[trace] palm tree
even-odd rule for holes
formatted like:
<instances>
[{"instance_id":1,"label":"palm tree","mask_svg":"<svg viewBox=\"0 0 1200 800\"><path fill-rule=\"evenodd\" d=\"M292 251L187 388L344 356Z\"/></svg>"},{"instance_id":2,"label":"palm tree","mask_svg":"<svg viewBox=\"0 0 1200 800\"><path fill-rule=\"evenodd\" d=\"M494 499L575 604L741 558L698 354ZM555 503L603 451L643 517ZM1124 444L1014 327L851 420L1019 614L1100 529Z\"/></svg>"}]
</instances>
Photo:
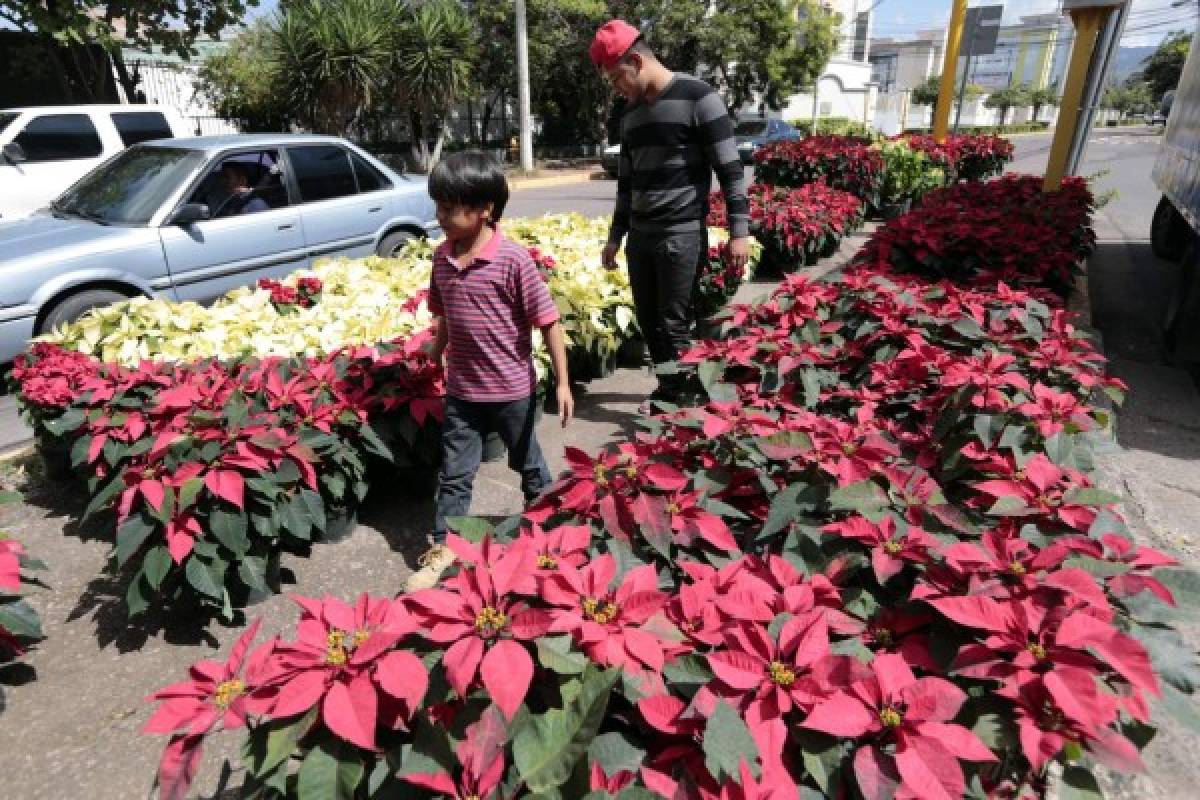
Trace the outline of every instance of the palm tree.
<instances>
[{"instance_id":1,"label":"palm tree","mask_svg":"<svg viewBox=\"0 0 1200 800\"><path fill-rule=\"evenodd\" d=\"M1036 123L1041 109L1045 106L1057 106L1060 98L1054 85L1033 90L1030 95L1030 100L1032 107L1032 122Z\"/></svg>"},{"instance_id":2,"label":"palm tree","mask_svg":"<svg viewBox=\"0 0 1200 800\"><path fill-rule=\"evenodd\" d=\"M429 0L418 5L410 6L396 33L394 58L393 90L402 104L408 108L412 135L412 155L419 169L426 171L437 162L447 133L446 116L449 109L470 92L474 41L472 21L456 0Z\"/></svg>"},{"instance_id":3,"label":"palm tree","mask_svg":"<svg viewBox=\"0 0 1200 800\"><path fill-rule=\"evenodd\" d=\"M310 129L317 132L348 136L353 134L363 116L384 91L393 63L395 34L405 8L400 0L295 0L282 9L274 23L274 39L270 61L278 85L290 105Z\"/></svg>"}]
</instances>

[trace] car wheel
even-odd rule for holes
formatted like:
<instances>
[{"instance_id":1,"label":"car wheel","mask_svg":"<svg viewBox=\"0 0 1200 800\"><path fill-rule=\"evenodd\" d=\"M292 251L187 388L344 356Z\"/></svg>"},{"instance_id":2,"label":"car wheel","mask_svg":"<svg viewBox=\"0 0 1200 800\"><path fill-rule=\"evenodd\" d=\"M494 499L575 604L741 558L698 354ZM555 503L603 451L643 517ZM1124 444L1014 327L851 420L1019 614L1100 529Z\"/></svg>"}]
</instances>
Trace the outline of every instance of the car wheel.
<instances>
[{"instance_id":1,"label":"car wheel","mask_svg":"<svg viewBox=\"0 0 1200 800\"><path fill-rule=\"evenodd\" d=\"M1174 207L1167 197L1162 196L1154 212L1151 223L1150 240L1152 251L1157 257L1171 261L1180 261L1188 242L1189 227L1186 221Z\"/></svg>"},{"instance_id":2,"label":"car wheel","mask_svg":"<svg viewBox=\"0 0 1200 800\"><path fill-rule=\"evenodd\" d=\"M128 300L128 295L110 290L86 290L65 297L50 309L38 327L38 335L46 333L64 324L73 322L89 310Z\"/></svg>"},{"instance_id":3,"label":"car wheel","mask_svg":"<svg viewBox=\"0 0 1200 800\"><path fill-rule=\"evenodd\" d=\"M390 258L394 257L410 242L417 238L412 232L403 230L391 233L384 237L380 242L376 250L378 256L386 258Z\"/></svg>"}]
</instances>

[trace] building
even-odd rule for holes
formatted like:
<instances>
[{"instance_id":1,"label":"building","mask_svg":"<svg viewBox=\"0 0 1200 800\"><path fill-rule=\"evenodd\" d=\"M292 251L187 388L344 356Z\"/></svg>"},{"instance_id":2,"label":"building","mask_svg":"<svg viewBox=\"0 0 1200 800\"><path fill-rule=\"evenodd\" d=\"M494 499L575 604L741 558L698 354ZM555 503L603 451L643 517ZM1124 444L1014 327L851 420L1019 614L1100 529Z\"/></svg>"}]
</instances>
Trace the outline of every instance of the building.
<instances>
[{"instance_id":1,"label":"building","mask_svg":"<svg viewBox=\"0 0 1200 800\"><path fill-rule=\"evenodd\" d=\"M840 16L841 21L838 46L817 83L816 92L802 92L790 96L780 115L787 120L810 120L814 118L838 118L870 124L874 117L877 88L871 77L870 53L874 0L823 0L822 5Z\"/></svg>"},{"instance_id":2,"label":"building","mask_svg":"<svg viewBox=\"0 0 1200 800\"><path fill-rule=\"evenodd\" d=\"M956 75L961 76L967 71L969 82L984 89L985 94L964 104L960 120L962 125L990 125L998 123L999 113L983 105L987 92L1014 85L1028 84L1032 89L1060 85L1070 51L1071 25L1067 17L1054 13L1021 16L1017 23L1001 26L995 52L968 57L965 50L961 51ZM932 122L932 108L911 103L911 91L942 72L946 34L945 28L918 31L911 37L873 39L869 46L872 80L881 87L874 120L875 127L889 135L911 128L929 127ZM1015 123L1029 121L1031 108L1011 110L1008 121ZM1043 109L1040 120L1052 120L1057 110Z\"/></svg>"}]
</instances>

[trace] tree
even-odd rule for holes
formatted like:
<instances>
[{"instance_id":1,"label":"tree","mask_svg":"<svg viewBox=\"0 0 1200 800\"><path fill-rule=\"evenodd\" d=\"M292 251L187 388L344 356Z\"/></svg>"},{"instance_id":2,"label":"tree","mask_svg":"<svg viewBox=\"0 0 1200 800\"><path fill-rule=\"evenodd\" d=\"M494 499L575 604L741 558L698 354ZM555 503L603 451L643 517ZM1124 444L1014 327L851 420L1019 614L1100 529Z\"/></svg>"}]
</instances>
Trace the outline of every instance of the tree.
<instances>
[{"instance_id":1,"label":"tree","mask_svg":"<svg viewBox=\"0 0 1200 800\"><path fill-rule=\"evenodd\" d=\"M1105 108L1118 111L1122 118L1131 113L1145 113L1153 107L1154 103L1149 86L1139 81L1130 79L1121 85L1112 85L1107 88L1100 104Z\"/></svg>"},{"instance_id":2,"label":"tree","mask_svg":"<svg viewBox=\"0 0 1200 800\"><path fill-rule=\"evenodd\" d=\"M1036 123L1041 109L1045 106L1057 106L1060 101L1056 86L1041 87L1043 88L1033 89L1030 93L1029 103L1032 105L1032 121Z\"/></svg>"},{"instance_id":3,"label":"tree","mask_svg":"<svg viewBox=\"0 0 1200 800\"><path fill-rule=\"evenodd\" d=\"M270 62L267 66L284 98L308 128L316 132L350 136L369 109L384 95L395 57L395 37L404 9L398 0L299 0L281 7L281 12L274 22L270 46Z\"/></svg>"},{"instance_id":4,"label":"tree","mask_svg":"<svg viewBox=\"0 0 1200 800\"><path fill-rule=\"evenodd\" d=\"M450 108L469 94L474 40L471 20L457 0L428 0L419 6L411 7L397 32L393 89L408 109L412 141L412 155L419 167L426 171L438 160L447 132L446 119Z\"/></svg>"},{"instance_id":5,"label":"tree","mask_svg":"<svg viewBox=\"0 0 1200 800\"><path fill-rule=\"evenodd\" d=\"M912 89L911 99L914 104L929 106L935 109L940 92L941 78L940 74L928 77L924 83ZM967 84L964 93L964 101L974 99L980 96L984 90L976 84ZM955 95L957 99L957 89Z\"/></svg>"},{"instance_id":6,"label":"tree","mask_svg":"<svg viewBox=\"0 0 1200 800\"><path fill-rule=\"evenodd\" d=\"M704 65L703 74L722 92L728 106L735 110L756 99L775 111L782 108L788 96L802 88L813 86L836 47L838 36L838 17L813 0L784 0L782 14L780 0L714 0L712 14L705 19L704 33L700 38L700 62Z\"/></svg>"},{"instance_id":7,"label":"tree","mask_svg":"<svg viewBox=\"0 0 1200 800\"><path fill-rule=\"evenodd\" d=\"M286 131L297 114L279 90L274 66L271 60L274 32L267 20L260 20L233 39L226 50L210 56L203 62L198 75L198 91L209 100L218 116L237 122L242 131Z\"/></svg>"},{"instance_id":8,"label":"tree","mask_svg":"<svg viewBox=\"0 0 1200 800\"><path fill-rule=\"evenodd\" d=\"M1000 110L999 125L1004 126L1009 108L1028 106L1031 102L1031 90L1025 85L1005 87L991 92L984 101L985 107Z\"/></svg>"},{"instance_id":9,"label":"tree","mask_svg":"<svg viewBox=\"0 0 1200 800\"><path fill-rule=\"evenodd\" d=\"M1143 70L1135 77L1147 85L1154 100L1160 100L1165 93L1178 85L1183 66L1189 50L1192 38L1192 33L1177 32L1169 35L1150 56L1143 61Z\"/></svg>"},{"instance_id":10,"label":"tree","mask_svg":"<svg viewBox=\"0 0 1200 800\"><path fill-rule=\"evenodd\" d=\"M0 21L22 31L34 34L47 45L44 49L62 75L72 74L88 96L75 98L83 102L100 100L95 91L104 84L97 80L110 66L115 71L127 97L136 98L141 77L127 68L121 53L122 47L145 49L156 47L185 59L194 54L192 44L202 35L217 38L223 30L241 20L249 7L258 6L259 0L191 0L183 4L174 0L121 0L117 2L98 2L94 0L5 0L0 6ZM110 63L91 63L84 48L65 48L55 45L100 44Z\"/></svg>"}]
</instances>

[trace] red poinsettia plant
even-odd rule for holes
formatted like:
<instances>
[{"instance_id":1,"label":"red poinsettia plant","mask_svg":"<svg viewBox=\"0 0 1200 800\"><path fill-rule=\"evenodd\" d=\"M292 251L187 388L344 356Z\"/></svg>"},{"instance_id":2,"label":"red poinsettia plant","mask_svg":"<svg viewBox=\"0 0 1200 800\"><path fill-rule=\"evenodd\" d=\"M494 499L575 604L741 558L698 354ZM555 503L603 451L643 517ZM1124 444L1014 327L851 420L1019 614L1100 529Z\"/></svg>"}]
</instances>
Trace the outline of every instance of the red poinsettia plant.
<instances>
[{"instance_id":1,"label":"red poinsettia plant","mask_svg":"<svg viewBox=\"0 0 1200 800\"><path fill-rule=\"evenodd\" d=\"M882 156L869 140L851 136L817 135L799 139L769 142L754 152L756 182L779 187L797 187L821 181L832 188L855 195L869 208L878 208L884 168Z\"/></svg>"},{"instance_id":2,"label":"red poinsettia plant","mask_svg":"<svg viewBox=\"0 0 1200 800\"><path fill-rule=\"evenodd\" d=\"M257 284L258 288L269 291L271 303L280 314L294 313L298 309L309 309L319 302L323 287L321 280L315 276L299 276L294 286L271 279L260 279Z\"/></svg>"},{"instance_id":3,"label":"red poinsettia plant","mask_svg":"<svg viewBox=\"0 0 1200 800\"><path fill-rule=\"evenodd\" d=\"M250 785L302 798L318 797L332 775L346 795L481 798L642 795L691 798L910 797L1045 797L1059 780L1079 792L1094 786L1093 764L1135 771L1159 710L1185 718L1197 662L1170 625L1174 605L1195 597L1196 575L1176 569L1171 557L1135 542L1110 496L1092 483L1093 442L1108 424L1092 394L1122 388L1103 375L1103 359L1053 294L1031 280L1017 287L971 269L955 272L961 283L864 266L824 283L792 275L761 305L733 309L727 338L702 343L682 359L697 401L645 421L645 433L594 454L568 450L568 470L527 513L496 526L459 520L465 538L450 538L460 564L437 589L355 604L305 601L295 642L270 641L232 665L205 665L184 688L158 695L172 740L160 769L160 786L182 794L212 721L246 726L245 763Z\"/></svg>"},{"instance_id":4,"label":"red poinsettia plant","mask_svg":"<svg viewBox=\"0 0 1200 800\"><path fill-rule=\"evenodd\" d=\"M27 575L30 570L45 570L43 562L29 556L21 542L0 531L0 665L25 653L29 646L43 638L41 623L37 613L23 596L22 591L29 580ZM15 492L0 492L0 505L14 502L21 497ZM3 703L3 693L0 689L0 703Z\"/></svg>"}]
</instances>

